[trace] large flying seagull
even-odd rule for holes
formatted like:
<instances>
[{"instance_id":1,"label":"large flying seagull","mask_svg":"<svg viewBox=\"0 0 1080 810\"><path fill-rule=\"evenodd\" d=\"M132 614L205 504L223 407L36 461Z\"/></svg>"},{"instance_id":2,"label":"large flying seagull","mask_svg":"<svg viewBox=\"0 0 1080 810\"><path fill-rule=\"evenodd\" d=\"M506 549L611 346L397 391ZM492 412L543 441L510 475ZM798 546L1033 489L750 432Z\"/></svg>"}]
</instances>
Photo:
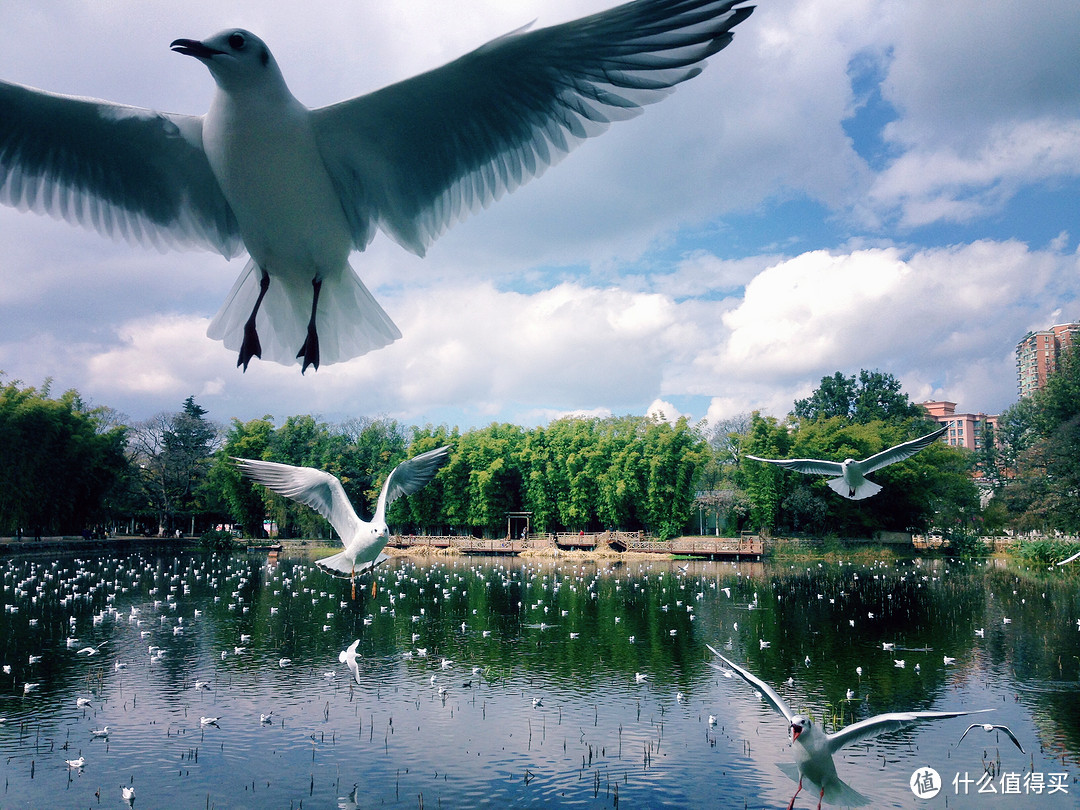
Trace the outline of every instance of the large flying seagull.
<instances>
[{"instance_id":1,"label":"large flying seagull","mask_svg":"<svg viewBox=\"0 0 1080 810\"><path fill-rule=\"evenodd\" d=\"M230 259L245 250L251 257L207 331L238 354L245 371L252 356L307 368L343 361L383 347L402 335L349 265L349 253L366 248L378 228L418 256L451 224L543 172L583 140L604 131L611 122L629 118L700 72L705 60L732 41L731 30L754 10L739 0L638 0L548 29L513 31L439 68L357 98L312 110L293 97L266 43L245 29L230 29L202 41L177 39L171 49L203 62L218 87L208 112L201 116L171 114L104 101L65 96L0 81L0 203L64 219L145 245L209 248Z\"/></svg>"},{"instance_id":2,"label":"large flying seagull","mask_svg":"<svg viewBox=\"0 0 1080 810\"><path fill-rule=\"evenodd\" d=\"M931 444L944 434L948 426L943 427L929 434L890 448L860 461L849 458L842 462L814 459L766 459L747 454L747 458L803 473L836 476L827 482L828 486L843 497L854 500L860 500L873 496L883 488L879 485L868 480L864 476L891 464L908 459Z\"/></svg>"}]
</instances>

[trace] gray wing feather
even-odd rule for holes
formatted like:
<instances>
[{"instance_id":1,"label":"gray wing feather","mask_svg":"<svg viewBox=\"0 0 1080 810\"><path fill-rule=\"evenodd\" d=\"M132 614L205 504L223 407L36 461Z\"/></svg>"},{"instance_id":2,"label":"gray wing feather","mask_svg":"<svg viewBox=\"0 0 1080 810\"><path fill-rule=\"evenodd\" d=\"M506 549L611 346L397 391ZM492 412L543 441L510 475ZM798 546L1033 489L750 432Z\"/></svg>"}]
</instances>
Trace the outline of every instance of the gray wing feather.
<instances>
[{"instance_id":1,"label":"gray wing feather","mask_svg":"<svg viewBox=\"0 0 1080 810\"><path fill-rule=\"evenodd\" d=\"M872 472L886 466L909 458L932 444L947 431L948 425L921 437L890 448L872 456L860 462L860 469L864 474Z\"/></svg>"},{"instance_id":2,"label":"gray wing feather","mask_svg":"<svg viewBox=\"0 0 1080 810\"><path fill-rule=\"evenodd\" d=\"M418 455L397 465L388 477L382 488L376 513L383 519L386 508L401 496L413 494L428 484L435 476L438 471L449 459L449 446L444 446Z\"/></svg>"},{"instance_id":3,"label":"gray wing feather","mask_svg":"<svg viewBox=\"0 0 1080 810\"><path fill-rule=\"evenodd\" d=\"M794 459L778 460L761 458L747 454L745 457L802 473L838 476L842 474L842 467L840 463L825 460L809 459Z\"/></svg>"},{"instance_id":4,"label":"gray wing feather","mask_svg":"<svg viewBox=\"0 0 1080 810\"><path fill-rule=\"evenodd\" d=\"M444 66L373 93L312 112L320 150L349 216L356 248L366 247L378 226L418 255L451 224L541 173L585 139L604 131L611 122L638 115L642 105L659 100L678 84L698 74L705 60L732 41L731 29L751 14L753 6L735 7L740 0L638 0L592 16L532 32L518 29Z\"/></svg>"},{"instance_id":5,"label":"gray wing feather","mask_svg":"<svg viewBox=\"0 0 1080 810\"><path fill-rule=\"evenodd\" d=\"M277 493L313 509L329 521L342 539L347 542L361 523L352 506L339 480L331 474L317 469L267 461L233 458L244 475Z\"/></svg>"},{"instance_id":6,"label":"gray wing feather","mask_svg":"<svg viewBox=\"0 0 1080 810\"><path fill-rule=\"evenodd\" d=\"M764 698L774 709L780 713L790 722L794 714L790 708L778 693L764 681L725 657L710 645L706 644L709 650L748 683L758 689Z\"/></svg>"},{"instance_id":7,"label":"gray wing feather","mask_svg":"<svg viewBox=\"0 0 1080 810\"><path fill-rule=\"evenodd\" d=\"M834 753L844 746L893 731L899 730L921 721L951 718L990 711L993 709L974 710L976 711L942 712L927 711L923 712L902 712L881 714L850 725L833 734L827 736L830 754Z\"/></svg>"},{"instance_id":8,"label":"gray wing feather","mask_svg":"<svg viewBox=\"0 0 1080 810\"><path fill-rule=\"evenodd\" d=\"M201 146L202 118L174 115L97 100L56 94L0 81L0 202L17 208L55 216L111 236L158 248L188 246L208 247L230 258L243 250L235 217L218 186Z\"/></svg>"}]
</instances>

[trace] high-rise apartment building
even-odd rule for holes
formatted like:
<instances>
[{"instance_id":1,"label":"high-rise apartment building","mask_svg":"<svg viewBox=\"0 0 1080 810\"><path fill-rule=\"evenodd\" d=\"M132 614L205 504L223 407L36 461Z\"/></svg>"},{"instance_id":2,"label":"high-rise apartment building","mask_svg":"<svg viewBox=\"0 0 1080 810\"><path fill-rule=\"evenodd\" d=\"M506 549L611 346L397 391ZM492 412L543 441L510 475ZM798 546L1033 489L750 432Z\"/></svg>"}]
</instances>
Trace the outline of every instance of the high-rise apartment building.
<instances>
[{"instance_id":1,"label":"high-rise apartment building","mask_svg":"<svg viewBox=\"0 0 1080 810\"><path fill-rule=\"evenodd\" d=\"M921 403L929 416L940 424L949 426L949 430L941 439L952 446L963 447L973 451L982 447L987 425L996 430L998 416L981 413L955 413L956 403L945 401L929 401Z\"/></svg>"},{"instance_id":2,"label":"high-rise apartment building","mask_svg":"<svg viewBox=\"0 0 1080 810\"><path fill-rule=\"evenodd\" d=\"M1049 375L1056 372L1061 353L1075 343L1080 344L1080 324L1075 322L1055 325L1046 330L1028 333L1016 346L1016 361L1018 388L1020 397L1026 397L1043 388Z\"/></svg>"}]
</instances>

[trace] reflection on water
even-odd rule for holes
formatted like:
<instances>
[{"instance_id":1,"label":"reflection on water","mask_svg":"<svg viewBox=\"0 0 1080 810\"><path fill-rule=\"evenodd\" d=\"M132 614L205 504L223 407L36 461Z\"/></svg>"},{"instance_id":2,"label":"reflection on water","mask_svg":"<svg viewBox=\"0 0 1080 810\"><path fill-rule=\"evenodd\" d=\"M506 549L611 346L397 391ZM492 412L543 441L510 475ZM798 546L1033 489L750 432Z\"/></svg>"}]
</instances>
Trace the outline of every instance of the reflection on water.
<instances>
[{"instance_id":1,"label":"reflection on water","mask_svg":"<svg viewBox=\"0 0 1080 810\"><path fill-rule=\"evenodd\" d=\"M783 722L746 685L709 669L706 642L719 646L779 690L790 705L833 727L884 711L996 708L992 722L1008 724L1026 746L1025 757L1005 739L979 731L955 745L967 725L961 717L843 749L836 762L842 778L882 807L1074 807L1080 805L1080 731L1073 719L1080 692L1080 598L1074 573L1022 571L997 563L800 564L451 558L391 561L355 591L298 557L269 565L262 555L139 554L116 559L76 555L4 559L0 619L0 754L4 776L0 807L125 807L120 786L134 785L140 807L465 807L472 806L785 807L795 787L774 765L792 758ZM915 800L907 782L923 765L940 771L946 784L935 800ZM999 796L964 792L963 774L975 781L989 769ZM337 655L358 638L359 686ZM1064 789L1031 793L1034 775L1063 774ZM797 806L817 804L804 793Z\"/></svg>"}]
</instances>

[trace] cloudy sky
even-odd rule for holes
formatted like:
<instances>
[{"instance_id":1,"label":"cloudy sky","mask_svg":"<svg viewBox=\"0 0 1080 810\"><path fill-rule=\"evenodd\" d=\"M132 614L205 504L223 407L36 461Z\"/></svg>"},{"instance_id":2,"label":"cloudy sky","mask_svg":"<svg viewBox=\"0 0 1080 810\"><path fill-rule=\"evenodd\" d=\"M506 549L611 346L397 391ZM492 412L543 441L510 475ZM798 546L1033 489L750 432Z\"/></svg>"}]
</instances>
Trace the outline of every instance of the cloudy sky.
<instances>
[{"instance_id":1,"label":"cloudy sky","mask_svg":"<svg viewBox=\"0 0 1080 810\"><path fill-rule=\"evenodd\" d=\"M825 375L877 368L897 376L912 400L949 399L962 411L999 412L1016 400L1014 346L1027 331L1080 318L1080 5L1074 1L762 0L730 45L676 93L580 147L548 173L448 231L421 260L381 235L351 262L405 336L386 349L314 372L255 361L244 375L233 354L204 333L244 262L201 252L156 253L36 215L0 207L0 367L5 379L77 389L93 404L110 406L137 419L177 409L190 393L218 420L312 413L333 421L358 414L471 427L499 421L536 425L563 414L675 413L718 419L755 409L781 417ZM321 2L65 2L0 4L0 79L184 114L205 112L214 89L206 69L167 47L177 37L204 38L226 27L248 27L269 43L295 96L313 108L355 96L434 67L533 19L541 27L612 6L611 0L348 0Z\"/></svg>"}]
</instances>

